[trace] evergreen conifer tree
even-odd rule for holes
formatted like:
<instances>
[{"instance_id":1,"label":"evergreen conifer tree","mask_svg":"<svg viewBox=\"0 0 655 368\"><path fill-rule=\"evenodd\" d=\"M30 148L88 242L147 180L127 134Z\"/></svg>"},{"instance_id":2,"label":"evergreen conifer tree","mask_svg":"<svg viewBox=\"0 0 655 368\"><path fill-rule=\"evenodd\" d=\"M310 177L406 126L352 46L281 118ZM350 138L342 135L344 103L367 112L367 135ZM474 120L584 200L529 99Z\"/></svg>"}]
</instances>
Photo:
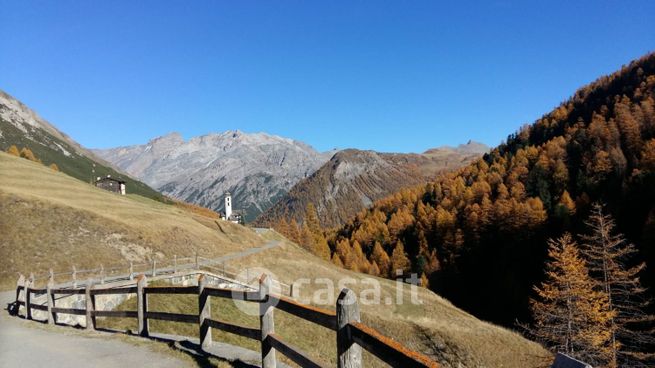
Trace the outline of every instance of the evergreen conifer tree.
<instances>
[{"instance_id":1,"label":"evergreen conifer tree","mask_svg":"<svg viewBox=\"0 0 655 368\"><path fill-rule=\"evenodd\" d=\"M629 243L621 234L615 234L615 223L611 216L604 213L602 204L596 203L592 207L591 215L586 223L590 230L590 234L582 236L583 240L581 249L597 288L603 293L608 301L608 309L615 316L610 320L612 366L629 366L641 364L645 362L655 363L655 353L645 353L655 347L652 331L648 331L647 326L655 320L655 316L646 314L647 301L645 290L640 284L639 274L646 267L643 262L634 265L630 264L638 251L633 244Z\"/></svg>"},{"instance_id":2,"label":"evergreen conifer tree","mask_svg":"<svg viewBox=\"0 0 655 368\"><path fill-rule=\"evenodd\" d=\"M530 305L534 320L534 324L530 332L537 340L555 352L562 352L591 364L605 366L611 359L611 335L609 327L614 314L608 310L608 302L605 294L594 289L595 284L589 275L584 259L580 255L577 246L568 233L558 239L549 241L549 261L546 267L546 280L538 287L534 287L537 297L531 300Z\"/></svg>"}]
</instances>

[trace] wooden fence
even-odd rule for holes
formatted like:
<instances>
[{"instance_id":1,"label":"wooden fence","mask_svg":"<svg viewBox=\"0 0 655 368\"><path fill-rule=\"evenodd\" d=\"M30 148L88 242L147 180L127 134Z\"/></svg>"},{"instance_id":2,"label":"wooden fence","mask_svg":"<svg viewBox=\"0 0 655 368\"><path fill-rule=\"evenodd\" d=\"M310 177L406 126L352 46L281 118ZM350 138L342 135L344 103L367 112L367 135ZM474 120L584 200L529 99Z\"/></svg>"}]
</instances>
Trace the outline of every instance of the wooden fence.
<instances>
[{"instance_id":1,"label":"wooden fence","mask_svg":"<svg viewBox=\"0 0 655 368\"><path fill-rule=\"evenodd\" d=\"M138 333L142 336L149 336L149 320L159 320L198 324L201 350L207 350L212 344L212 328L261 342L262 368L276 368L276 352L281 353L301 367L325 367L325 364L311 358L304 352L287 342L275 333L274 311L278 309L336 332L337 348L337 367L357 368L362 366L362 347L392 367L437 367L437 363L422 354L413 351L381 334L361 322L359 309L354 292L344 288L337 299L336 312L298 303L290 298L272 293L271 288L273 280L265 275L260 276L258 291L240 290L209 286L208 279L203 273L199 276L197 286L148 286L146 275L140 274L129 284L116 287L87 283L85 287L55 287L52 277L45 288L35 288L32 282L20 276L16 290L16 307L25 306L25 318L32 319L32 310L46 311L48 323L55 324L59 313L86 316L86 329L96 329L96 317L133 318L138 319ZM260 328L241 326L212 318L210 300L211 296L259 303L260 317ZM198 296L198 314L184 314L153 311L148 309L148 296L152 294L185 294ZM137 311L126 311L97 310L95 304L96 295L136 294L137 300ZM55 295L85 295L85 309L61 308L55 305ZM46 295L46 305L32 303L32 295ZM24 297L20 300L21 290Z\"/></svg>"},{"instance_id":2,"label":"wooden fence","mask_svg":"<svg viewBox=\"0 0 655 368\"><path fill-rule=\"evenodd\" d=\"M101 264L95 269L78 269L74 266L69 270L60 270L56 272L51 269L47 272L37 274L31 273L29 278L34 284L38 282L45 286L45 282L54 278L60 280L64 279L68 281L62 285L75 287L90 280L101 284L125 280L131 280L140 273L149 276L167 275L174 274L186 270L206 270L218 275L231 278L235 280L245 278L247 283L259 276L247 267L238 269L231 266L222 258L214 259L203 257L196 253L193 257L182 257L174 256L169 259L154 259L147 263L136 264L132 262L122 265L113 265L113 267L106 267ZM275 281L281 292L291 295L293 286ZM15 273L5 271L0 274Z\"/></svg>"}]
</instances>

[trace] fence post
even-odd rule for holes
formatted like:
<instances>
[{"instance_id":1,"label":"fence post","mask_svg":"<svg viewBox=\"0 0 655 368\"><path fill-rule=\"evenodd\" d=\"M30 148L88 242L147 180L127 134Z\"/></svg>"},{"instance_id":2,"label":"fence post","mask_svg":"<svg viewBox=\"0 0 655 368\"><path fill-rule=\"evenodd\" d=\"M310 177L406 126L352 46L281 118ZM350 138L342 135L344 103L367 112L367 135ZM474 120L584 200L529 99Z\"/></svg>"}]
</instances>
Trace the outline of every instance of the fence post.
<instances>
[{"instance_id":1,"label":"fence post","mask_svg":"<svg viewBox=\"0 0 655 368\"><path fill-rule=\"evenodd\" d=\"M274 333L274 308L271 304L269 296L271 288L271 278L265 274L263 274L259 280L259 294L261 341L262 368L276 368L276 357L275 350L271 345L267 335Z\"/></svg>"},{"instance_id":2,"label":"fence post","mask_svg":"<svg viewBox=\"0 0 655 368\"><path fill-rule=\"evenodd\" d=\"M147 280L145 274L140 274L137 278L137 305L138 325L139 335L142 336L147 337L149 334L147 314L147 295L144 291L144 289L147 285Z\"/></svg>"},{"instance_id":3,"label":"fence post","mask_svg":"<svg viewBox=\"0 0 655 368\"><path fill-rule=\"evenodd\" d=\"M352 290L344 288L341 292L337 300L336 310L337 320L337 353L338 355L337 368L360 368L362 365L361 347L353 341L348 325L351 322L360 322L360 313L355 294Z\"/></svg>"},{"instance_id":4,"label":"fence post","mask_svg":"<svg viewBox=\"0 0 655 368\"><path fill-rule=\"evenodd\" d=\"M30 289L34 284L34 274L30 272L30 277L28 281L26 282L24 292L25 290L25 301L26 315L26 319L32 319L32 314L30 305L31 303L31 294Z\"/></svg>"},{"instance_id":5,"label":"fence post","mask_svg":"<svg viewBox=\"0 0 655 368\"><path fill-rule=\"evenodd\" d=\"M174 274L177 273L177 257L178 256L174 255L173 264L173 272Z\"/></svg>"},{"instance_id":6,"label":"fence post","mask_svg":"<svg viewBox=\"0 0 655 368\"><path fill-rule=\"evenodd\" d=\"M20 288L22 287L24 291L25 285L25 276L24 278L23 274L19 273L19 277L17 281L16 288L16 304L18 309L19 307L18 303L20 300L19 301L20 294Z\"/></svg>"},{"instance_id":7,"label":"fence post","mask_svg":"<svg viewBox=\"0 0 655 368\"><path fill-rule=\"evenodd\" d=\"M77 287L77 277L76 272L77 274L76 268L73 264L72 269L72 287L75 288Z\"/></svg>"},{"instance_id":8,"label":"fence post","mask_svg":"<svg viewBox=\"0 0 655 368\"><path fill-rule=\"evenodd\" d=\"M94 314L95 308L95 295L92 295L91 292L93 288L93 282L89 280L85 288L85 294L86 316L86 329L96 329L96 319Z\"/></svg>"},{"instance_id":9,"label":"fence post","mask_svg":"<svg viewBox=\"0 0 655 368\"><path fill-rule=\"evenodd\" d=\"M201 348L203 350L208 349L212 343L211 329L208 324L208 321L211 317L211 309L210 298L205 289L207 285L207 277L203 274L201 274L198 279L199 307L199 332Z\"/></svg>"},{"instance_id":10,"label":"fence post","mask_svg":"<svg viewBox=\"0 0 655 368\"><path fill-rule=\"evenodd\" d=\"M133 269L133 263L134 262L130 261L129 274L129 279L132 280L133 280L134 276L132 275L134 274Z\"/></svg>"},{"instance_id":11,"label":"fence post","mask_svg":"<svg viewBox=\"0 0 655 368\"><path fill-rule=\"evenodd\" d=\"M105 280L105 276L104 267L101 263L100 268L100 283L103 284L104 284Z\"/></svg>"},{"instance_id":12,"label":"fence post","mask_svg":"<svg viewBox=\"0 0 655 368\"><path fill-rule=\"evenodd\" d=\"M54 296L52 293L52 289L54 286L54 278L52 274L51 275L51 276L47 283L46 290L48 320L48 324L55 324L56 322L56 316L54 312L52 310L55 306Z\"/></svg>"},{"instance_id":13,"label":"fence post","mask_svg":"<svg viewBox=\"0 0 655 368\"><path fill-rule=\"evenodd\" d=\"M157 260L153 259L152 264L152 275L153 277L156 276L156 261Z\"/></svg>"}]
</instances>

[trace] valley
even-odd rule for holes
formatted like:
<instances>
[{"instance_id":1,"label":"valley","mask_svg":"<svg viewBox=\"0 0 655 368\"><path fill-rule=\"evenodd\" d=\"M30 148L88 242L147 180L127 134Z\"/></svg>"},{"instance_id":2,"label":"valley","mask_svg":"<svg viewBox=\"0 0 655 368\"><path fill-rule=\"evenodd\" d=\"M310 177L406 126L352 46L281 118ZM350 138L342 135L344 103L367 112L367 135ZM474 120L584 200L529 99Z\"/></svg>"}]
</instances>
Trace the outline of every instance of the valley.
<instances>
[{"instance_id":1,"label":"valley","mask_svg":"<svg viewBox=\"0 0 655 368\"><path fill-rule=\"evenodd\" d=\"M94 187L34 162L0 153L2 212L0 227L6 236L0 241L0 248L5 256L2 260L2 284L6 289L15 285L15 273L41 273L52 267L56 272L69 271L74 264L80 269L98 267L100 261L108 265L168 258L174 255L185 255L197 252L206 257L218 256L258 247L271 240L281 241L281 246L233 260L230 265L238 269L260 267L269 270L276 279L289 284L301 278L327 278L336 282L345 276L359 281L352 286L357 292L368 286L360 281L367 275L343 270L316 257L297 245L272 232L268 235L260 235L242 226L223 222L219 225L212 219L135 195L121 196ZM538 345L513 332L479 320L455 307L451 303L426 289L420 288L419 296L424 302L418 305L363 306L363 319L377 329L393 335L396 340L437 359L446 367L461 364L518 367L548 358L548 354ZM292 341L311 351L317 351L328 362L331 358L329 345L321 344L320 331L310 327L301 335L288 335L282 322L279 329ZM164 323L155 328L162 332L195 334L174 325ZM380 279L383 297L396 293L394 282ZM301 289L299 297L308 298L321 284L311 284ZM243 321L248 319L234 310L226 309L225 318ZM182 311L197 307L190 301L175 306ZM171 302L152 300L164 310L172 306ZM220 335L220 339L237 344L243 342ZM113 327L130 328L121 321ZM442 347L438 352L431 350L435 344ZM37 270L26 267L37 264ZM223 304L215 308L228 308Z\"/></svg>"},{"instance_id":2,"label":"valley","mask_svg":"<svg viewBox=\"0 0 655 368\"><path fill-rule=\"evenodd\" d=\"M241 368L394 367L443 368L655 368L655 60L652 0L575 4L536 2L239 2L38 2L9 0L2 5L0 75L0 298L6 305L0 319L0 366L161 366Z\"/></svg>"}]
</instances>

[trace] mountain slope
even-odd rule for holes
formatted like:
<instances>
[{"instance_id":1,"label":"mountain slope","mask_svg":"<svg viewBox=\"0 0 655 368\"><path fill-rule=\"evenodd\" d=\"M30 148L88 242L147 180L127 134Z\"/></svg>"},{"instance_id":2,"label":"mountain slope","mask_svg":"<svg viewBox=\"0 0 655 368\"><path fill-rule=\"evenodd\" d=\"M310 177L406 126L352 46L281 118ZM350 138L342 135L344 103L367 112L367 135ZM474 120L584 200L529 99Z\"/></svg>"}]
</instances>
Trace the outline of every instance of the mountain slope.
<instances>
[{"instance_id":1,"label":"mountain slope","mask_svg":"<svg viewBox=\"0 0 655 368\"><path fill-rule=\"evenodd\" d=\"M373 255L376 242L390 255L402 243L414 271L427 274L432 289L478 317L509 325L528 317L528 301L533 286L543 278L543 266L546 256L546 240L568 231L578 234L587 230L584 224L591 202L601 201L607 204L607 210L617 219L618 229L641 250L639 260L646 261L647 267L641 276L651 291L655 285L655 166L655 54L649 54L609 76L605 76L576 92L574 96L530 126L525 127L483 158L454 173L442 176L428 185L407 190L385 198L332 234L330 244L343 263L381 262L380 253ZM361 245L367 260L351 260L355 243Z\"/></svg>"},{"instance_id":2,"label":"mountain slope","mask_svg":"<svg viewBox=\"0 0 655 368\"><path fill-rule=\"evenodd\" d=\"M60 172L56 172L43 165L0 152L0 255L0 281L5 285L15 283L16 272L43 272L52 266L56 272L70 270L73 265L80 269L98 268L101 263L106 267L122 263L127 267L130 261L140 263L165 256L169 258L176 254L180 256L191 256L196 252L206 257L216 256L263 244L263 239L241 226L222 221L220 229L214 219L198 215L178 207L162 203L132 194L122 196L91 186Z\"/></svg>"},{"instance_id":3,"label":"mountain slope","mask_svg":"<svg viewBox=\"0 0 655 368\"><path fill-rule=\"evenodd\" d=\"M16 145L20 149L24 147L28 148L47 165L55 162L61 171L82 181L89 182L96 176L111 175L115 177L122 177L126 182L128 192L138 194L158 200L163 200L162 195L146 185L119 172L109 164L81 146L65 134L60 131L29 108L5 92L0 91L0 150L5 151L12 145Z\"/></svg>"},{"instance_id":4,"label":"mountain slope","mask_svg":"<svg viewBox=\"0 0 655 368\"><path fill-rule=\"evenodd\" d=\"M184 140L179 134L175 133L153 139L148 144L134 146L94 150L95 153L168 195L219 211L223 209L223 195L227 192L231 192L236 208L244 211L247 218L251 220L272 205L298 181L312 173L330 158L333 152L319 153L309 146L297 141L262 133L248 134L237 131L229 131L219 134L211 134Z\"/></svg>"},{"instance_id":5,"label":"mountain slope","mask_svg":"<svg viewBox=\"0 0 655 368\"><path fill-rule=\"evenodd\" d=\"M368 207L375 201L400 189L424 183L433 178L440 172L460 167L480 157L483 153L488 151L488 147L473 142L453 148L447 147L430 150L423 154L406 154L382 153L349 149L338 152L314 174L298 183L272 207L257 219L257 223L263 225L275 225L280 219L302 221L308 203L314 203L322 226L331 227L342 225L361 210Z\"/></svg>"}]
</instances>

